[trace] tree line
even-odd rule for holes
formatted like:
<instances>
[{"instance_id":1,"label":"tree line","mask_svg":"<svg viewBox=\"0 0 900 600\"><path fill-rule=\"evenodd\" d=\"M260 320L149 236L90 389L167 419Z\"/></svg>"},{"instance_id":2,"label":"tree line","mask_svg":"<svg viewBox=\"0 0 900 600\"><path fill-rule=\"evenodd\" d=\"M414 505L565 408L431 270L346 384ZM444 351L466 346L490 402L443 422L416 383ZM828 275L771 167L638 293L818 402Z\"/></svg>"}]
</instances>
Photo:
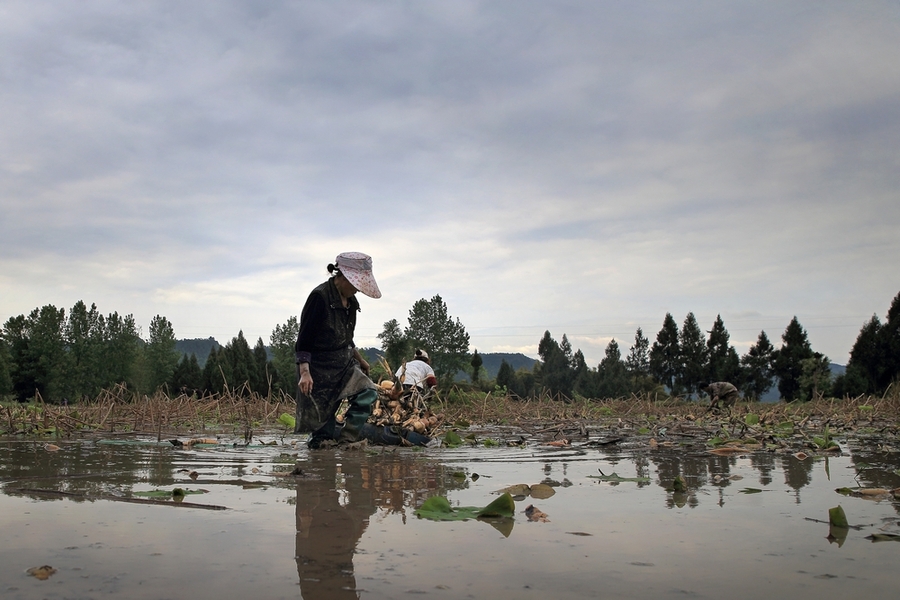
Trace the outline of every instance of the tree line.
<instances>
[{"instance_id":1,"label":"tree line","mask_svg":"<svg viewBox=\"0 0 900 600\"><path fill-rule=\"evenodd\" d=\"M387 322L378 337L388 366L394 371L419 348L428 351L439 381L447 387L461 370L469 373L473 384L484 389L499 389L523 398L547 394L558 397L615 398L644 393L660 393L691 397L703 382L728 381L736 384L747 399L760 399L776 384L782 400L793 401L831 395L838 397L883 393L900 378L900 293L894 299L883 322L875 314L863 326L852 349L845 374L832 379L829 358L811 348L806 331L795 316L784 331L777 349L763 330L745 355L737 355L720 315L707 333L701 329L693 313L688 313L680 327L668 312L653 344L638 327L630 350L624 358L617 340L610 341L598 366L587 366L582 350L574 350L564 333L558 343L547 330L538 344L539 361L530 369L514 369L504 360L494 381L485 377L479 352L469 353L470 337L460 320L449 315L445 301L438 295L417 301L409 311L407 326L403 329L395 318ZM48 305L7 320L0 331L0 396L26 401L38 395L46 401L61 402L93 397L116 384L146 395L162 388L169 392L201 395L223 392L270 394L282 392L293 395L298 381L293 347L300 327L295 315L273 329L267 346L260 337L252 349L241 332L223 347L213 347L202 368L194 353L179 354L171 321L158 314L151 321L146 341L132 315L104 314L80 301L69 311ZM391 375L375 363L373 374L376 378Z\"/></svg>"},{"instance_id":2,"label":"tree line","mask_svg":"<svg viewBox=\"0 0 900 600\"><path fill-rule=\"evenodd\" d=\"M13 397L22 402L39 396L46 402L60 403L96 397L102 390L122 385L137 393L149 394L161 388L171 393L209 394L229 389L239 392L256 392L264 395L284 389L292 393L294 385L293 340L289 340L289 368L284 367L284 349L272 360L261 337L252 350L241 332L223 347L212 349L202 369L195 354L180 354L176 349L176 340L171 322L160 314L151 319L148 340L142 339L140 329L132 315L102 314L93 303L90 307L80 300L69 311L49 305L34 309L28 314L9 318L0 330L0 397ZM284 333L280 325L273 334ZM296 340L296 327L292 335Z\"/></svg>"},{"instance_id":3,"label":"tree line","mask_svg":"<svg viewBox=\"0 0 900 600\"><path fill-rule=\"evenodd\" d=\"M558 343L547 330L537 346L541 361L530 370L514 370L504 362L497 376L496 385L517 396L530 397L542 393L563 397L616 398L651 392L690 397L698 393L702 383L726 380L736 385L746 399L759 400L776 384L780 396L784 401L807 400L822 396L842 397L884 393L900 379L900 297L899 293L892 302L884 322L874 315L862 328L852 349L845 373L832 379L829 358L811 348L807 333L795 315L782 334L780 348L775 348L765 331L761 331L754 345L741 357L730 343L730 337L720 315L706 334L700 327L693 313L688 313L680 329L671 314L667 313L653 344L638 327L629 354L624 358L615 338L607 345L604 357L596 368L588 368L581 350L573 351L565 333Z\"/></svg>"}]
</instances>

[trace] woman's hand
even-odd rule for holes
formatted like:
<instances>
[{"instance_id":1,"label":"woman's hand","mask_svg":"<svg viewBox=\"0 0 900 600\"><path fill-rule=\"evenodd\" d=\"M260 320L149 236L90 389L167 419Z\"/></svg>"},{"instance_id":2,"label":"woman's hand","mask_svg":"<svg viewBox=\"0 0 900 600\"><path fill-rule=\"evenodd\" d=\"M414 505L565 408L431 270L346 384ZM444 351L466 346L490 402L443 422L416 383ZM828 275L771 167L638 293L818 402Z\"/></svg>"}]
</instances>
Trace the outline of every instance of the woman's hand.
<instances>
[{"instance_id":1,"label":"woman's hand","mask_svg":"<svg viewBox=\"0 0 900 600\"><path fill-rule=\"evenodd\" d=\"M311 394L313 387L313 379L310 373L308 363L300 363L299 368L300 375L299 386L301 393L302 393L308 396Z\"/></svg>"},{"instance_id":2,"label":"woman's hand","mask_svg":"<svg viewBox=\"0 0 900 600\"><path fill-rule=\"evenodd\" d=\"M362 371L367 375L369 375L370 366L368 362L364 359L362 355L357 348L354 348L354 356L356 360L359 364Z\"/></svg>"}]
</instances>

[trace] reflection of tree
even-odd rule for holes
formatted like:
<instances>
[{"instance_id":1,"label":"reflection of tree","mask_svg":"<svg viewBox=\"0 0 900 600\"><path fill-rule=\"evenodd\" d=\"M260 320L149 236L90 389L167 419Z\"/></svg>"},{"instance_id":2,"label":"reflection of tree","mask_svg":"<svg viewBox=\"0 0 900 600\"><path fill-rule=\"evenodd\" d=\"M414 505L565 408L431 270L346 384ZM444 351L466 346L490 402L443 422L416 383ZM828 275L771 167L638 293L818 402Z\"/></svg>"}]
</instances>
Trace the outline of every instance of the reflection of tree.
<instances>
[{"instance_id":1,"label":"reflection of tree","mask_svg":"<svg viewBox=\"0 0 900 600\"><path fill-rule=\"evenodd\" d=\"M99 442L61 443L61 449L53 452L45 450L43 443L9 444L7 448L9 453L3 466L7 489L24 487L76 494L82 497L92 497L110 493L127 494L136 484L148 481L154 485L167 485L171 483L174 464L180 457L167 446L159 447L151 442L140 444L110 444ZM33 496L40 499L47 499L43 496Z\"/></svg>"},{"instance_id":2,"label":"reflection of tree","mask_svg":"<svg viewBox=\"0 0 900 600\"><path fill-rule=\"evenodd\" d=\"M377 510L402 514L405 523L407 509L415 509L430 496L444 494L446 489L465 487L465 478L457 481L450 469L438 463L421 461L402 453L372 457L361 453L338 456L331 452L311 452L307 462L298 465L305 475L297 484L296 517L296 561L303 600L322 598L357 598L353 557L360 539L368 525L369 519Z\"/></svg>"},{"instance_id":3,"label":"reflection of tree","mask_svg":"<svg viewBox=\"0 0 900 600\"><path fill-rule=\"evenodd\" d=\"M786 484L795 491L796 503L800 503L799 493L800 489L809 485L811 480L811 473L814 466L815 462L811 460L800 461L792 455L782 456L781 460Z\"/></svg>"},{"instance_id":4,"label":"reflection of tree","mask_svg":"<svg viewBox=\"0 0 900 600\"><path fill-rule=\"evenodd\" d=\"M683 477L688 489L692 491L704 486L708 480L708 465L709 457L703 456L664 454L660 453L651 456L656 464L659 477L659 485L666 489L671 489L675 478L679 476ZM685 503L692 508L698 506L698 498L692 493L683 498L667 497L666 503L668 507L677 506L683 506Z\"/></svg>"},{"instance_id":5,"label":"reflection of tree","mask_svg":"<svg viewBox=\"0 0 900 600\"><path fill-rule=\"evenodd\" d=\"M755 453L750 456L750 463L759 473L759 481L760 485L765 486L769 485L772 481L772 473L775 468L775 456L771 453Z\"/></svg>"}]
</instances>

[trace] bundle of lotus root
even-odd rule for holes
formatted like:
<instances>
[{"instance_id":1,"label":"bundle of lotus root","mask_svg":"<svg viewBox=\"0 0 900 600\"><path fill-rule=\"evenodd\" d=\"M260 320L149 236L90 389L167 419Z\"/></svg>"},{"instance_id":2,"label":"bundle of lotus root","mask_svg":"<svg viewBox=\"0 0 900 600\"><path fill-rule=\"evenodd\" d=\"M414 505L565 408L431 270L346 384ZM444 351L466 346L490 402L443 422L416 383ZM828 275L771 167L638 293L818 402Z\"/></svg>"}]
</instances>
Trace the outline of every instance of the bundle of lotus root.
<instances>
[{"instance_id":1,"label":"bundle of lotus root","mask_svg":"<svg viewBox=\"0 0 900 600\"><path fill-rule=\"evenodd\" d=\"M379 383L378 396L369 422L379 426L393 426L414 431L420 434L432 436L442 420L440 416L433 413L427 406L427 400L431 395L431 390L426 391L416 386L404 386L398 381L386 380Z\"/></svg>"}]
</instances>

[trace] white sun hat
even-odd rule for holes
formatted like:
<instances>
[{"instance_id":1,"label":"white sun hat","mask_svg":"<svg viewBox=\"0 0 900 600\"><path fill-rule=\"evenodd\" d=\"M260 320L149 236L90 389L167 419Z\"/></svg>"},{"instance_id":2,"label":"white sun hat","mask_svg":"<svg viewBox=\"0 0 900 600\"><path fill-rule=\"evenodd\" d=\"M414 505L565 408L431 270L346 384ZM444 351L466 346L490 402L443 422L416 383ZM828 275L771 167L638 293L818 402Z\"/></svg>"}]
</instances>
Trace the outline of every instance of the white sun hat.
<instances>
[{"instance_id":1,"label":"white sun hat","mask_svg":"<svg viewBox=\"0 0 900 600\"><path fill-rule=\"evenodd\" d=\"M382 295L372 272L372 258L368 255L358 252L346 252L338 255L335 260L335 265L349 282L358 290L367 296L374 298L380 298Z\"/></svg>"}]
</instances>

